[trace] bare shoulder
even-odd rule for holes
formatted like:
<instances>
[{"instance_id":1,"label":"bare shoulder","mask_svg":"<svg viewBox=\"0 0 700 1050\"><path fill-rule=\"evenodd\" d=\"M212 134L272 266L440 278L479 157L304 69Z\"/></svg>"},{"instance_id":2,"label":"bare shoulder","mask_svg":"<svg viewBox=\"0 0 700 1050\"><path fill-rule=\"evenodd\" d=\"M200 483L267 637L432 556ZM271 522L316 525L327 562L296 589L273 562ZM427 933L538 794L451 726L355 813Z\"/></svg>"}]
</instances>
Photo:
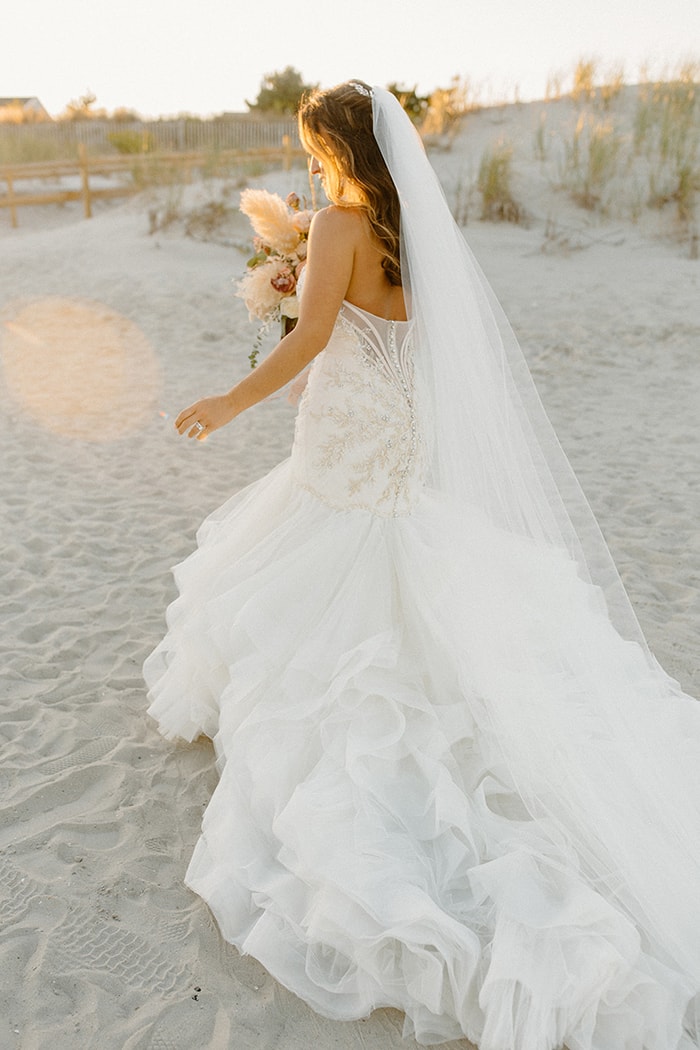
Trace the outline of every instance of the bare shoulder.
<instances>
[{"instance_id":1,"label":"bare shoulder","mask_svg":"<svg viewBox=\"0 0 700 1050\"><path fill-rule=\"evenodd\" d=\"M311 231L315 235L316 239L329 238L355 241L363 236L366 230L366 220L362 209L355 207L343 207L335 205L331 205L316 212L312 220Z\"/></svg>"},{"instance_id":2,"label":"bare shoulder","mask_svg":"<svg viewBox=\"0 0 700 1050\"><path fill-rule=\"evenodd\" d=\"M341 305L351 281L362 238L361 216L355 214L359 209L330 206L319 211L314 215L310 230L304 289L301 301L298 327L307 333L312 340L319 329L322 333L321 346L326 344Z\"/></svg>"}]
</instances>

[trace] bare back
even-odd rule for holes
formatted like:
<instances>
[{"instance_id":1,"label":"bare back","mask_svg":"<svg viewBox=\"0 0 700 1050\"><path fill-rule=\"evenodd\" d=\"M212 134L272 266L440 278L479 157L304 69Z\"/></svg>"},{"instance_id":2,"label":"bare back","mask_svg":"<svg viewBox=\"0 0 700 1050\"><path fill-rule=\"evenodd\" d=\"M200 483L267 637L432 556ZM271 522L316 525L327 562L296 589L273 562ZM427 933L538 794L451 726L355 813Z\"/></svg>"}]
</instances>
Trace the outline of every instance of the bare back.
<instances>
[{"instance_id":1,"label":"bare back","mask_svg":"<svg viewBox=\"0 0 700 1050\"><path fill-rule=\"evenodd\" d=\"M388 320L405 321L407 317L403 288L391 284L382 266L383 253L381 245L372 230L368 219L362 210L354 208L347 211L352 210L357 217L354 263L351 277L345 297L347 301L370 313Z\"/></svg>"}]
</instances>

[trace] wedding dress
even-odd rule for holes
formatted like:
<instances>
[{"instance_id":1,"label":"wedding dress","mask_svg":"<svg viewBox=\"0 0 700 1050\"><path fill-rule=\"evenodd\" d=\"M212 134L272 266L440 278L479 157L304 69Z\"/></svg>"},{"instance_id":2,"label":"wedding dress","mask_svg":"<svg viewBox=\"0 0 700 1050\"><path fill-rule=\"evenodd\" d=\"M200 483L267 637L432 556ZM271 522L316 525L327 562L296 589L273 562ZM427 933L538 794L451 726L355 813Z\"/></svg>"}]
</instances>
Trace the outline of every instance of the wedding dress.
<instances>
[{"instance_id":1,"label":"wedding dress","mask_svg":"<svg viewBox=\"0 0 700 1050\"><path fill-rule=\"evenodd\" d=\"M388 321L345 301L326 349L314 360L299 407L291 456L271 473L229 500L201 525L197 550L173 571L181 594L168 611L168 634L145 664L153 715L166 738L212 737L220 774L185 881L209 904L224 936L325 1016L353 1020L387 1004L406 1013L406 1032L427 1045L466 1036L485 1050L687 1050L698 1045L695 1005L700 978L700 709L661 670L642 644L612 624L610 597L563 546L543 539L541 528L508 527L501 510L476 499L456 499L435 465L435 400L419 358L426 339L425 318L415 303L409 322Z\"/></svg>"}]
</instances>

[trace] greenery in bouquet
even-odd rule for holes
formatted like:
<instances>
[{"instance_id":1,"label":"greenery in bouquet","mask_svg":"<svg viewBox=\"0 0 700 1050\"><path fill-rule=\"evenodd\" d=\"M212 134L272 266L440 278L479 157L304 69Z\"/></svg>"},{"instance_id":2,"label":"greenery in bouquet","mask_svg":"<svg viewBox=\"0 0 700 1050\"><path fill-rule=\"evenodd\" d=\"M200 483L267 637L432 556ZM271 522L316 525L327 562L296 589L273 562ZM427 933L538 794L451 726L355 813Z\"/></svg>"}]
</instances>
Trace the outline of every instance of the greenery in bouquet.
<instances>
[{"instance_id":1,"label":"greenery in bouquet","mask_svg":"<svg viewBox=\"0 0 700 1050\"><path fill-rule=\"evenodd\" d=\"M314 211L293 192L284 200L279 195L265 190L248 188L241 193L240 209L249 219L255 234L253 241L255 253L248 261L246 274L237 282L236 294L245 301L250 320L259 320L261 324L250 358L251 367L255 367L263 337L274 323L281 323L283 335L292 329L298 316L297 282L306 258L308 234Z\"/></svg>"}]
</instances>

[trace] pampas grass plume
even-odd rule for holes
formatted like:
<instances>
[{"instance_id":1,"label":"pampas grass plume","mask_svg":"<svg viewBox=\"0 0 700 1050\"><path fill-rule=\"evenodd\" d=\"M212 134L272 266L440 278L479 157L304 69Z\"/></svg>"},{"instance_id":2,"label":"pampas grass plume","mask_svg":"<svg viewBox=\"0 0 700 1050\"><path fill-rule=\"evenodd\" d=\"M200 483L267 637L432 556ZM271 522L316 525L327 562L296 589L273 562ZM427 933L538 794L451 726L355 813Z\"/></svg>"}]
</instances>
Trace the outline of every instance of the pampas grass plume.
<instances>
[{"instance_id":1,"label":"pampas grass plume","mask_svg":"<svg viewBox=\"0 0 700 1050\"><path fill-rule=\"evenodd\" d=\"M299 240L299 235L293 224L294 215L280 196L265 190L248 188L241 192L240 209L249 219L257 235L273 250L284 254L294 250Z\"/></svg>"}]
</instances>

